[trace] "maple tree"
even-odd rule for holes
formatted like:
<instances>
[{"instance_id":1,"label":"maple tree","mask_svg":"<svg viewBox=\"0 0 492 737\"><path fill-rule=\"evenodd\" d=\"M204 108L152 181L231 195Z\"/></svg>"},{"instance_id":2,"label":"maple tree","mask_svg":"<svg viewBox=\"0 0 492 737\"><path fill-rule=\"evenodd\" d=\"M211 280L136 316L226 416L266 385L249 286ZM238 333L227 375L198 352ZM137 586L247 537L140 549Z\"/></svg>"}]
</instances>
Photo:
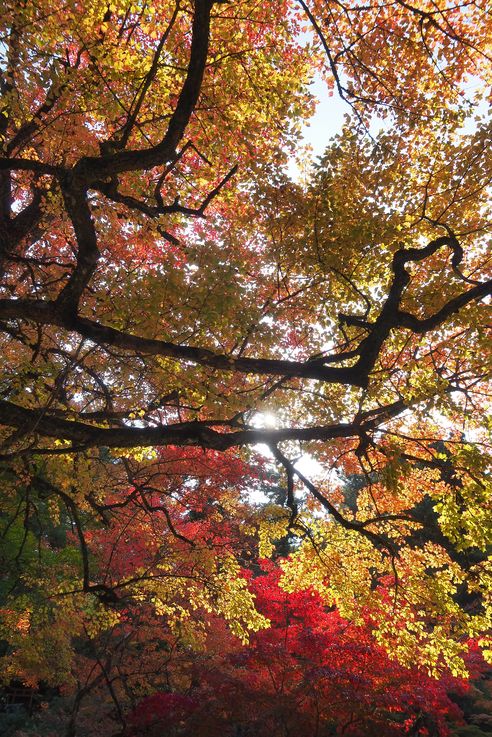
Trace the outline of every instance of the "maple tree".
<instances>
[{"instance_id":1,"label":"maple tree","mask_svg":"<svg viewBox=\"0 0 492 737\"><path fill-rule=\"evenodd\" d=\"M354 2L167 2L6 2L0 25L1 94L0 123L1 391L2 557L7 571L0 596L5 678L62 687L76 694L66 733L74 734L82 702L95 688L106 687L123 724L125 714L113 680L130 688L123 660L148 662L155 676L171 645L151 646L164 622L175 642L198 652L219 617L228 624L223 639L255 637L262 647L284 627L262 599L260 583L248 586L246 570L290 539L290 555L279 563L281 587L291 607L306 590L317 598L316 615L341 643L346 621L347 650L357 626L379 665L385 649L394 660L393 685L398 689L409 665L449 680L466 674L471 641L491 659L491 547L488 299L492 289L487 249L490 226L490 119L472 116L475 104L484 106L492 77L487 3L395 2L360 6ZM306 157L299 133L315 108L308 84L317 73L348 102L349 118L316 165L297 183L284 172L290 157ZM283 478L275 501L257 506L251 492L275 492L273 464ZM335 681L320 686L320 698L331 699ZM311 458L312 474L297 462L302 455ZM418 673L407 671L407 691ZM177 699L177 713L192 706ZM366 692L376 698L377 678ZM252 650L250 667L261 669Z\"/></svg>"},{"instance_id":2,"label":"maple tree","mask_svg":"<svg viewBox=\"0 0 492 737\"><path fill-rule=\"evenodd\" d=\"M467 686L461 679L449 677L437 681L416 669L409 670L390 660L382 648L375 643L366 627L353 625L342 619L336 610L327 611L320 597L310 590L290 595L278 586L279 568L270 563L251 582L258 608L271 622L270 627L255 634L247 648L224 646L223 632L219 650L212 634L207 654L193 663L195 686L187 693L163 692L144 698L129 717L130 728L144 734L160 734L175 720L186 722L182 734L234 734L238 724L243 732L260 735L309 734L398 735L403 733L449 735L449 720L460 722L460 710L447 696L447 691L466 692Z\"/></svg>"}]
</instances>

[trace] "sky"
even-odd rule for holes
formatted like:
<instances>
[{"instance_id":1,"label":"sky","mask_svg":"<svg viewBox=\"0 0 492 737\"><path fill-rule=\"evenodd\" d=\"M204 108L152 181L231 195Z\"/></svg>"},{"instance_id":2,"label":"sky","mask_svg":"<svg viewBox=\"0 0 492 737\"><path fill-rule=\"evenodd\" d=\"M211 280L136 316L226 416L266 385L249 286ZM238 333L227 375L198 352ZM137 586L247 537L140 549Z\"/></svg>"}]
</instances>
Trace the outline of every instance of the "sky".
<instances>
[{"instance_id":1,"label":"sky","mask_svg":"<svg viewBox=\"0 0 492 737\"><path fill-rule=\"evenodd\" d=\"M335 89L329 89L318 73L309 88L318 101L314 115L306 123L302 131L302 143L311 145L312 151L311 157L313 161L323 154L330 139L335 135L340 132L344 121L344 116L350 112L350 107L348 103L341 99ZM476 102L472 113L463 126L462 133L469 134L475 130L477 123L476 116L487 115L489 108L488 100L484 97L478 104ZM477 78L470 76L463 88L471 100L477 88L483 87L482 81ZM300 179L300 171L295 161L291 160L287 168L289 174L295 181ZM376 117L370 131L375 134L388 123Z\"/></svg>"},{"instance_id":2,"label":"sky","mask_svg":"<svg viewBox=\"0 0 492 737\"><path fill-rule=\"evenodd\" d=\"M329 89L318 74L310 87L312 93L318 101L314 115L303 128L302 137L302 143L311 145L313 160L322 155L330 139L336 134L340 132L343 124L344 116L350 109L349 105L340 98L337 93ZM295 161L291 160L288 167L288 173L296 181L299 177L300 173Z\"/></svg>"},{"instance_id":3,"label":"sky","mask_svg":"<svg viewBox=\"0 0 492 737\"><path fill-rule=\"evenodd\" d=\"M339 96L336 91L328 90L326 83L318 75L310 86L311 93L319 100L315 113L304 132L304 138L313 148L313 152L315 156L322 154L329 139L341 130L344 117L350 110L350 106L343 100Z\"/></svg>"}]
</instances>

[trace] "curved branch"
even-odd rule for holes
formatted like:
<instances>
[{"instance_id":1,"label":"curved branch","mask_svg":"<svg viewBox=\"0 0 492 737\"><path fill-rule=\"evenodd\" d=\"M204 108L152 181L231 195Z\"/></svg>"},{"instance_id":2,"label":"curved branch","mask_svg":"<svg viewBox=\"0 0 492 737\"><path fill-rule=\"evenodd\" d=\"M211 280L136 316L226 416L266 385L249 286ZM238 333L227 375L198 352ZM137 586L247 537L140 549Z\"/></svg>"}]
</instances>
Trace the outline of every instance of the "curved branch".
<instances>
[{"instance_id":1,"label":"curved branch","mask_svg":"<svg viewBox=\"0 0 492 737\"><path fill-rule=\"evenodd\" d=\"M399 326L406 327L419 334L425 333L436 328L448 319L452 315L458 312L463 307L475 300L478 300L492 294L492 279L482 283L450 300L437 312L433 315L424 319L420 319L406 312L398 311L397 317Z\"/></svg>"},{"instance_id":2,"label":"curved branch","mask_svg":"<svg viewBox=\"0 0 492 737\"><path fill-rule=\"evenodd\" d=\"M139 354L169 357L224 371L237 371L248 374L279 376L293 378L309 378L331 383L339 383L357 386L365 386L365 378L352 367L336 368L322 365L325 359L302 362L277 359L251 358L214 353L211 349L176 344L166 341L144 338L109 327L88 319L68 314L59 303L36 300L0 300L0 318L25 319L39 324L54 325L75 332L101 346L113 346ZM343 353L331 360L343 361L346 357Z\"/></svg>"},{"instance_id":3,"label":"curved branch","mask_svg":"<svg viewBox=\"0 0 492 737\"><path fill-rule=\"evenodd\" d=\"M359 522L354 520L350 520L343 516L337 508L319 491L317 487L298 470L295 466L278 448L272 446L272 451L275 457L284 467L289 477L296 475L310 493L317 499L325 509L335 520L341 526L345 529L357 532L368 539L374 545L379 548L383 548L387 550L392 558L397 557L398 554L396 549L388 539L379 534L367 529L367 525L375 523L377 521L385 521L385 517L372 519L365 522Z\"/></svg>"},{"instance_id":4,"label":"curved branch","mask_svg":"<svg viewBox=\"0 0 492 737\"><path fill-rule=\"evenodd\" d=\"M77 176L88 185L93 181L106 179L122 172L150 169L171 160L175 155L176 148L182 138L198 100L207 59L210 31L210 15L213 2L209 0L195 0L190 57L186 78L182 87L175 110L171 116L167 131L161 142L155 146L146 149L121 151L115 154L99 157L84 157L75 166Z\"/></svg>"},{"instance_id":5,"label":"curved branch","mask_svg":"<svg viewBox=\"0 0 492 737\"><path fill-rule=\"evenodd\" d=\"M66 210L71 220L76 236L78 248L76 265L67 283L57 298L57 304L71 313L75 313L82 295L96 269L100 255L96 233L85 191L77 186L67 182L66 176L61 182L64 201Z\"/></svg>"}]
</instances>

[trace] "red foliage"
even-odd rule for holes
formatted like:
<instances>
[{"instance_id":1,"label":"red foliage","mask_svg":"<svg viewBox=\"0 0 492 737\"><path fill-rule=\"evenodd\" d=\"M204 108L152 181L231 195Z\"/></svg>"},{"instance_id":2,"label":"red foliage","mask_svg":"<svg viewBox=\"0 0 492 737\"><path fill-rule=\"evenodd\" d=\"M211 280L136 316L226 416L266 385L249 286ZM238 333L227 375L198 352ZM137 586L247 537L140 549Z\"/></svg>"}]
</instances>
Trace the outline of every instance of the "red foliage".
<instances>
[{"instance_id":1,"label":"red foliage","mask_svg":"<svg viewBox=\"0 0 492 737\"><path fill-rule=\"evenodd\" d=\"M184 715L178 731L168 734L197 735L228 735L245 734L257 737L282 737L296 734L317 737L328 735L395 737L402 735L445 737L449 734L448 721L461 721L461 712L448 695L449 691L462 692L466 687L465 681L449 676L436 680L417 669L406 669L391 659L375 641L368 628L356 626L343 619L336 610L328 610L315 592L286 593L278 586L279 570L272 563L266 563L262 575L254 578L247 573L259 610L271 619L271 627L254 635L248 647L236 647L225 655L213 654L195 659L190 693L196 706ZM133 724L138 733L161 735L173 722L175 711L168 694L157 694L143 702L133 715ZM142 706L159 703L159 709L152 712L160 722L154 721L149 733L149 721L139 720Z\"/></svg>"},{"instance_id":2,"label":"red foliage","mask_svg":"<svg viewBox=\"0 0 492 737\"><path fill-rule=\"evenodd\" d=\"M167 728L178 726L188 718L197 709L197 702L193 699L185 695L177 693L157 693L143 699L129 717L128 724L137 726L139 730L150 729L158 724L162 730L163 725Z\"/></svg>"}]
</instances>

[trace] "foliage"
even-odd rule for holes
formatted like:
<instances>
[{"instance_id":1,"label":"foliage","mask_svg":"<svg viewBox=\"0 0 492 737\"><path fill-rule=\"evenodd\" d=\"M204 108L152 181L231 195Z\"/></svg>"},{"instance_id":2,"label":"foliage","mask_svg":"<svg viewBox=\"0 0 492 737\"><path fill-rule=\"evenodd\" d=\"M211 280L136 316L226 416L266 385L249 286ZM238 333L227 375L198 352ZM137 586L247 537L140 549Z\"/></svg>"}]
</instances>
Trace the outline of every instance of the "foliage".
<instances>
[{"instance_id":1,"label":"foliage","mask_svg":"<svg viewBox=\"0 0 492 737\"><path fill-rule=\"evenodd\" d=\"M491 83L490 20L486 0L456 5L440 0L384 3L224 0L7 2L0 20L0 335L1 625L4 688L54 689L60 698L32 728L69 736L99 729L131 731L149 703L176 722L171 731L217 729L230 694L229 722L238 726L255 703L262 727L273 734L315 729L358 733L447 731L446 718L458 714L445 694L492 659L489 352L491 123L485 112ZM309 85L315 74L348 104L345 125L315 165L308 166L300 132L315 108ZM299 182L288 178L285 165L294 158L305 165Z\"/></svg>"},{"instance_id":2,"label":"foliage","mask_svg":"<svg viewBox=\"0 0 492 737\"><path fill-rule=\"evenodd\" d=\"M446 689L460 691L467 687L457 679L445 678L438 682L415 669L407 670L388 658L364 626L358 627L341 618L336 610L327 611L321 598L312 591L288 595L278 587L278 573L272 565L251 582L260 611L268 616L272 625L253 636L250 646L239 651L235 649L219 660L210 658L198 670L199 686L192 691L194 704L182 734L194 734L198 723L202 734L233 734L236 724L246 733L261 735L307 734L398 735L405 731L415 734L448 734L446 718L460 722L460 712L447 695ZM158 699L155 695L139 704L134 716L141 730L144 722L142 714L148 714ZM168 719L169 709L160 718L154 709L155 719L153 725L156 735ZM167 701L161 693L161 709Z\"/></svg>"}]
</instances>

